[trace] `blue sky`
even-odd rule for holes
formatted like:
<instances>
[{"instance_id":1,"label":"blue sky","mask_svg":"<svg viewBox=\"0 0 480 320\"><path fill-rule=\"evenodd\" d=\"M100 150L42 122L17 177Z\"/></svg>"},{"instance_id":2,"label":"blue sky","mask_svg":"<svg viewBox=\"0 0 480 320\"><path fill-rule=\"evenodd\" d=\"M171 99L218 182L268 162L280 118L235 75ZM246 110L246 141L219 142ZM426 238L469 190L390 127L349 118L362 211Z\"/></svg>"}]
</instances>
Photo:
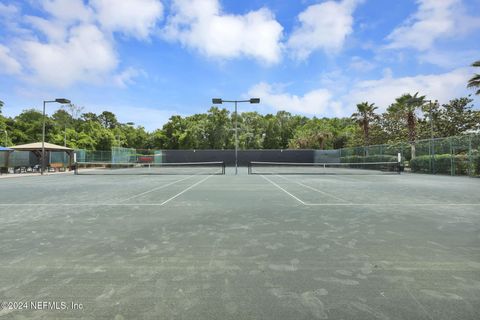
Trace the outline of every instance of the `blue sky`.
<instances>
[{"instance_id":1,"label":"blue sky","mask_svg":"<svg viewBox=\"0 0 480 320\"><path fill-rule=\"evenodd\" d=\"M241 105L242 109L268 113L284 110L309 116L349 116L359 101L375 102L383 111L399 94L418 92L443 102L474 92L466 89L466 83L476 70L468 66L480 57L480 2L476 0L402 0L398 1L368 0L319 1L203 0L48 0L30 1L0 0L0 100L5 102L4 113L11 117L28 108L40 108L43 100L65 96L88 111L112 110L124 122L132 121L151 130L160 127L174 114L187 115L208 110L212 96L227 99L258 97L263 101L260 105ZM49 104L50 112L57 107Z\"/></svg>"}]
</instances>

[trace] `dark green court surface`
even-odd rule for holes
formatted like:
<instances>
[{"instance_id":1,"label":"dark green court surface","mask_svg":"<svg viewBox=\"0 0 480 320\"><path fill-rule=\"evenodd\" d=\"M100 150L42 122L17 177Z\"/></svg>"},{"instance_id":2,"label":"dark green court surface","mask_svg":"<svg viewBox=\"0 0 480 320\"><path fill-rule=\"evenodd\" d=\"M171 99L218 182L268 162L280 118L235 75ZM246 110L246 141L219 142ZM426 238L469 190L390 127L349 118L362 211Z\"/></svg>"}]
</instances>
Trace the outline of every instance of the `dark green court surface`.
<instances>
[{"instance_id":1,"label":"dark green court surface","mask_svg":"<svg viewBox=\"0 0 480 320\"><path fill-rule=\"evenodd\" d=\"M243 167L242 175L208 176L86 176L62 175L0 179L0 298L5 302L17 303L16 308L2 307L0 319L333 319L480 319L480 179L409 174L395 175L297 175L246 175Z\"/></svg>"}]
</instances>

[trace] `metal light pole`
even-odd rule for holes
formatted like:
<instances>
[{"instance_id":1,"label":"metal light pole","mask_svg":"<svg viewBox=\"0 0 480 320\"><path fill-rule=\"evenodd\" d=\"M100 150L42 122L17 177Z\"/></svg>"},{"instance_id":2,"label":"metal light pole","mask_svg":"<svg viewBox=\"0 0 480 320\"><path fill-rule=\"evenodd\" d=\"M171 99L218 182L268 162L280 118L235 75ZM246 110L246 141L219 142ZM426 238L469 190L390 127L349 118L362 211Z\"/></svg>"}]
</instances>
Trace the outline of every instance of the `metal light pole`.
<instances>
[{"instance_id":1,"label":"metal light pole","mask_svg":"<svg viewBox=\"0 0 480 320\"><path fill-rule=\"evenodd\" d=\"M430 142L431 148L431 162L432 172L434 175L435 171L435 160L434 137L434 129L432 103L434 101L430 100L426 100L424 101L429 103L429 116L430 120L431 140L431 144ZM438 100L435 100L434 102L435 106L438 102Z\"/></svg>"},{"instance_id":2,"label":"metal light pole","mask_svg":"<svg viewBox=\"0 0 480 320\"><path fill-rule=\"evenodd\" d=\"M64 136L64 147L66 147L67 133L66 135L67 124L65 121Z\"/></svg>"},{"instance_id":3,"label":"metal light pole","mask_svg":"<svg viewBox=\"0 0 480 320\"><path fill-rule=\"evenodd\" d=\"M43 101L43 112L42 116L43 120L42 133L42 154L41 158L42 163L41 168L41 172L42 176L44 174L45 166L45 114L46 104L49 103L54 103L67 104L71 103L71 101L67 99L63 98L58 98L54 100L51 100Z\"/></svg>"},{"instance_id":4,"label":"metal light pole","mask_svg":"<svg viewBox=\"0 0 480 320\"><path fill-rule=\"evenodd\" d=\"M239 174L238 173L238 129L237 122L238 118L237 109L237 101L235 101L235 123L234 127L235 133L235 175Z\"/></svg>"},{"instance_id":5,"label":"metal light pole","mask_svg":"<svg viewBox=\"0 0 480 320\"><path fill-rule=\"evenodd\" d=\"M256 104L260 103L260 99L258 98L252 98L248 100L224 100L220 98L213 98L212 101L213 104L222 104L223 102L227 102L234 103L235 105L235 119L234 123L235 139L235 175L239 174L238 173L238 135L237 118L238 120L237 105L239 103L245 103L247 102L251 104Z\"/></svg>"}]
</instances>

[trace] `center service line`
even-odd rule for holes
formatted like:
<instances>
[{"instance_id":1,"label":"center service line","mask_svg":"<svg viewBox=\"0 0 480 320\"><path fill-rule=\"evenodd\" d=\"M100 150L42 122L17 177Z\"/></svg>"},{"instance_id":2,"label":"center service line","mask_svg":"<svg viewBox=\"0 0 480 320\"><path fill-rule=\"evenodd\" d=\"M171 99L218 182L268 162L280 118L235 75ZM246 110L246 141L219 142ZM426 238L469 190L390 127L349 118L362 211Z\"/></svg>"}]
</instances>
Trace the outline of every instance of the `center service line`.
<instances>
[{"instance_id":1,"label":"center service line","mask_svg":"<svg viewBox=\"0 0 480 320\"><path fill-rule=\"evenodd\" d=\"M349 201L343 199L323 191L310 186L294 180L289 179L285 177L279 175L275 175L283 179L288 181L293 182L299 185L307 188L314 191L325 195L338 200L349 203Z\"/></svg>"}]
</instances>

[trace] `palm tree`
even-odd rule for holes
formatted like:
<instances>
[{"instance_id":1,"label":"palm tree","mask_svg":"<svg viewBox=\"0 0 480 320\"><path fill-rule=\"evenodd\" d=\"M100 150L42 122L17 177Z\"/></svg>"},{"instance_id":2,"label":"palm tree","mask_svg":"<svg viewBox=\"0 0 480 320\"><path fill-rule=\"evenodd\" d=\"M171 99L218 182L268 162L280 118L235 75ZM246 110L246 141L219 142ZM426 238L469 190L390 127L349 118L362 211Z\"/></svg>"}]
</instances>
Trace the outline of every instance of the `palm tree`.
<instances>
[{"instance_id":1,"label":"palm tree","mask_svg":"<svg viewBox=\"0 0 480 320\"><path fill-rule=\"evenodd\" d=\"M332 138L333 136L334 135L330 132L325 132L325 131L323 132L318 132L312 137L314 141L318 143L320 151L325 149L325 144L327 141L327 140Z\"/></svg>"},{"instance_id":2,"label":"palm tree","mask_svg":"<svg viewBox=\"0 0 480 320\"><path fill-rule=\"evenodd\" d=\"M425 104L425 96L418 96L418 92L413 95L409 94L405 94L400 97L396 99L395 103L391 105L388 109L389 112L397 113L404 117L406 121L408 130L408 138L411 145L411 155L412 159L415 158L416 127L417 117L416 112L419 108Z\"/></svg>"},{"instance_id":3,"label":"palm tree","mask_svg":"<svg viewBox=\"0 0 480 320\"><path fill-rule=\"evenodd\" d=\"M304 130L296 133L294 138L290 139L289 144L289 148L296 149L318 149L323 150L327 141L333 137L332 132L322 131Z\"/></svg>"},{"instance_id":4,"label":"palm tree","mask_svg":"<svg viewBox=\"0 0 480 320\"><path fill-rule=\"evenodd\" d=\"M363 130L364 136L364 145L367 146L369 145L369 133L370 123L380 117L374 111L379 108L374 106L374 103L363 102L356 105L358 112L352 114L351 118L356 121Z\"/></svg>"},{"instance_id":5,"label":"palm tree","mask_svg":"<svg viewBox=\"0 0 480 320\"><path fill-rule=\"evenodd\" d=\"M480 88L480 74L475 74L468 82L467 88ZM480 59L472 64L473 67L480 67ZM476 93L476 95L480 95L480 89L478 89Z\"/></svg>"}]
</instances>

